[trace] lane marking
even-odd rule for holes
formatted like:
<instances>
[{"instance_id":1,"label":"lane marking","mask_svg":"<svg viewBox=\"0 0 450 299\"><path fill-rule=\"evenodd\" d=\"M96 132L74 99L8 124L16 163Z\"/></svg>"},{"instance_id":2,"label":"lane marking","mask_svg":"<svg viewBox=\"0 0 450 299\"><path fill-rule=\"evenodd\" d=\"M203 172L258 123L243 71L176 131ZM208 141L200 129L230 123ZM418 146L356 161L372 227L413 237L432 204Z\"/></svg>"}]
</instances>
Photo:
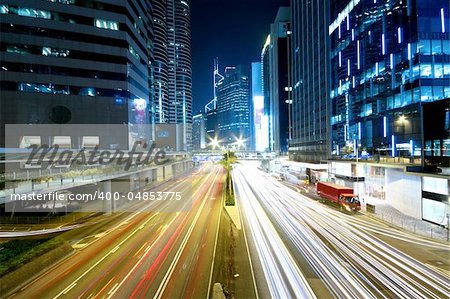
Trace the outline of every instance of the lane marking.
<instances>
[{"instance_id":1,"label":"lane marking","mask_svg":"<svg viewBox=\"0 0 450 299\"><path fill-rule=\"evenodd\" d=\"M222 195L221 199L219 216L217 222L216 236L215 237L214 247L212 260L210 273L208 285L207 298L206 296L207 299L210 298L211 285L212 283L213 273L215 261L218 238L220 225L220 221L222 216L223 204L223 185L222 188Z\"/></svg>"},{"instance_id":2,"label":"lane marking","mask_svg":"<svg viewBox=\"0 0 450 299\"><path fill-rule=\"evenodd\" d=\"M213 182L210 186L203 201L201 206L197 212L197 213L182 243L175 256L175 257L155 294L154 298L161 298L173 273L178 262L181 257L182 253L183 252L195 226L206 203L205 198L209 197L210 194L219 173L217 173L214 178Z\"/></svg>"},{"instance_id":3,"label":"lane marking","mask_svg":"<svg viewBox=\"0 0 450 299\"><path fill-rule=\"evenodd\" d=\"M239 212L241 220L241 224L242 228L247 251L250 267L253 283L254 290L256 295L256 299L259 299L259 295L258 293L254 269L251 257L247 238L245 229L244 222L243 214L240 208L238 202L240 201L236 200L239 198L237 190L237 188L235 188L235 196L236 206ZM235 182L234 179L233 182Z\"/></svg>"},{"instance_id":4,"label":"lane marking","mask_svg":"<svg viewBox=\"0 0 450 299\"><path fill-rule=\"evenodd\" d=\"M61 292L64 294L66 294L78 283L74 282L72 284L67 287Z\"/></svg>"},{"instance_id":5,"label":"lane marking","mask_svg":"<svg viewBox=\"0 0 450 299\"><path fill-rule=\"evenodd\" d=\"M128 240L137 233L140 229L141 228L137 228L123 240L113 249L111 250L106 254L99 260L86 271L81 275L74 281L75 284L92 270L110 255L116 251L117 251L118 247L125 243ZM154 218L160 213L158 212L152 216L144 222L144 225L151 221ZM62 291L53 298L54 299L58 298L62 295L67 293L70 289L66 292Z\"/></svg>"}]
</instances>

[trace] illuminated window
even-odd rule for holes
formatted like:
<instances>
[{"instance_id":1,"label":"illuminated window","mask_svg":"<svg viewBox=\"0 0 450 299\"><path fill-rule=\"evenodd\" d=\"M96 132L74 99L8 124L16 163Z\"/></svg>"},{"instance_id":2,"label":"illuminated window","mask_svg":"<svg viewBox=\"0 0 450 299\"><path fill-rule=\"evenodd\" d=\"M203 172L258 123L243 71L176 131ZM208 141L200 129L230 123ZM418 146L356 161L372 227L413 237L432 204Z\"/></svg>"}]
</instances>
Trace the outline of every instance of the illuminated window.
<instances>
[{"instance_id":1,"label":"illuminated window","mask_svg":"<svg viewBox=\"0 0 450 299\"><path fill-rule=\"evenodd\" d=\"M69 50L46 47L43 47L42 50L42 55L47 56L65 57L69 56L70 51Z\"/></svg>"},{"instance_id":2,"label":"illuminated window","mask_svg":"<svg viewBox=\"0 0 450 299\"><path fill-rule=\"evenodd\" d=\"M447 78L450 77L450 63L444 63L443 66L443 76Z\"/></svg>"},{"instance_id":3,"label":"illuminated window","mask_svg":"<svg viewBox=\"0 0 450 299\"><path fill-rule=\"evenodd\" d=\"M140 56L139 55L130 44L129 48L129 52L138 60L140 60Z\"/></svg>"},{"instance_id":4,"label":"illuminated window","mask_svg":"<svg viewBox=\"0 0 450 299\"><path fill-rule=\"evenodd\" d=\"M95 27L104 29L115 30L119 30L118 26L118 22L114 21L105 20L101 19L95 19L94 21Z\"/></svg>"},{"instance_id":5,"label":"illuminated window","mask_svg":"<svg viewBox=\"0 0 450 299\"><path fill-rule=\"evenodd\" d=\"M6 49L6 52L10 53L25 54L29 54L31 53L29 49L24 46L18 46L8 45Z\"/></svg>"},{"instance_id":6,"label":"illuminated window","mask_svg":"<svg viewBox=\"0 0 450 299\"><path fill-rule=\"evenodd\" d=\"M420 54L425 55L430 55L431 53L431 49L430 40L420 40L419 43L419 50Z\"/></svg>"},{"instance_id":7,"label":"illuminated window","mask_svg":"<svg viewBox=\"0 0 450 299\"><path fill-rule=\"evenodd\" d=\"M57 3L66 4L74 4L75 2L75 0L46 0L48 1Z\"/></svg>"},{"instance_id":8,"label":"illuminated window","mask_svg":"<svg viewBox=\"0 0 450 299\"><path fill-rule=\"evenodd\" d=\"M36 18L51 19L51 14L49 11L37 9L29 8L25 8L19 7L17 11L17 14L21 16L32 17Z\"/></svg>"},{"instance_id":9,"label":"illuminated window","mask_svg":"<svg viewBox=\"0 0 450 299\"><path fill-rule=\"evenodd\" d=\"M432 74L432 71L431 64L421 64L420 69L420 76L424 78L430 78Z\"/></svg>"},{"instance_id":10,"label":"illuminated window","mask_svg":"<svg viewBox=\"0 0 450 299\"><path fill-rule=\"evenodd\" d=\"M442 63L435 63L434 70L434 77L437 78L442 78L443 76L443 67Z\"/></svg>"},{"instance_id":11,"label":"illuminated window","mask_svg":"<svg viewBox=\"0 0 450 299\"><path fill-rule=\"evenodd\" d=\"M0 4L0 14L8 14L9 12L9 10L8 5L6 5L2 4L1 6Z\"/></svg>"},{"instance_id":12,"label":"illuminated window","mask_svg":"<svg viewBox=\"0 0 450 299\"><path fill-rule=\"evenodd\" d=\"M96 89L91 87L84 87L86 88L81 88L79 92L79 95L82 96L92 96L92 97L96 96Z\"/></svg>"},{"instance_id":13,"label":"illuminated window","mask_svg":"<svg viewBox=\"0 0 450 299\"><path fill-rule=\"evenodd\" d=\"M444 98L444 93L443 86L433 86L433 96L434 100L440 100Z\"/></svg>"},{"instance_id":14,"label":"illuminated window","mask_svg":"<svg viewBox=\"0 0 450 299\"><path fill-rule=\"evenodd\" d=\"M442 52L442 41L440 40L432 40L431 42L431 46L432 54L441 54Z\"/></svg>"},{"instance_id":15,"label":"illuminated window","mask_svg":"<svg viewBox=\"0 0 450 299\"><path fill-rule=\"evenodd\" d=\"M450 41L449 39L446 39L442 40L443 45L442 49L443 47L443 53L449 55L450 55Z\"/></svg>"},{"instance_id":16,"label":"illuminated window","mask_svg":"<svg viewBox=\"0 0 450 299\"><path fill-rule=\"evenodd\" d=\"M421 101L427 101L432 100L433 96L432 95L432 87L430 86L422 86L421 89Z\"/></svg>"}]
</instances>

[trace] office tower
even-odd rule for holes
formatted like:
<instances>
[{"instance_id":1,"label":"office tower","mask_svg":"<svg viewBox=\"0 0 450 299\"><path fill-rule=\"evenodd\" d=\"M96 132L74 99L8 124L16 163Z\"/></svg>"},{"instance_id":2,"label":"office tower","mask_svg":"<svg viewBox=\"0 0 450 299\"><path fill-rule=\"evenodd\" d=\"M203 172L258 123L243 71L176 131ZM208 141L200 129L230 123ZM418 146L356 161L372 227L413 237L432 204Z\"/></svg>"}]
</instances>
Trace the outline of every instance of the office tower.
<instances>
[{"instance_id":1,"label":"office tower","mask_svg":"<svg viewBox=\"0 0 450 299\"><path fill-rule=\"evenodd\" d=\"M137 124L149 124L149 93L150 87L149 64L153 59L150 45L153 37L150 15L152 8L148 1L117 1L113 3L94 1L69 1L39 1L29 2L3 1L0 6L1 48L0 90L1 94L1 135L4 131L3 124L48 124L57 123L120 124L124 123Z\"/></svg>"},{"instance_id":2,"label":"office tower","mask_svg":"<svg viewBox=\"0 0 450 299\"><path fill-rule=\"evenodd\" d=\"M291 51L290 46L291 33L290 24L290 7L281 7L278 12L274 23L270 25L271 31L267 39L262 52L263 78L264 82L263 87L264 101L266 114L269 116L269 142L270 150L281 153L287 153L290 136L291 108L291 101L290 96L292 88L290 82Z\"/></svg>"},{"instance_id":3,"label":"office tower","mask_svg":"<svg viewBox=\"0 0 450 299\"><path fill-rule=\"evenodd\" d=\"M206 122L205 127L206 125L206 129L205 142L207 147L210 148L217 146L217 142L219 141L219 130L218 126L217 109L211 109L213 110L208 110L205 114Z\"/></svg>"},{"instance_id":4,"label":"office tower","mask_svg":"<svg viewBox=\"0 0 450 299\"><path fill-rule=\"evenodd\" d=\"M254 149L257 151L264 151L268 150L269 144L268 138L269 136L269 128L268 115L264 115L264 100L262 84L262 66L261 62L252 62L252 75L251 79L252 83L252 90L253 112L253 122L251 122L252 126L254 145Z\"/></svg>"},{"instance_id":5,"label":"office tower","mask_svg":"<svg viewBox=\"0 0 450 299\"><path fill-rule=\"evenodd\" d=\"M155 38L154 39L154 62L153 66L154 72L154 97L155 119L155 123L165 123L169 122L169 109L168 86L169 86L168 79L169 76L168 71L168 64L169 60L168 56L167 21L167 0L159 0L157 1L152 1L153 9L153 30Z\"/></svg>"},{"instance_id":6,"label":"office tower","mask_svg":"<svg viewBox=\"0 0 450 299\"><path fill-rule=\"evenodd\" d=\"M167 15L166 19L167 25L167 31L168 75L168 91L169 123L183 124L183 128L184 150L188 150L191 146L192 138L192 81L191 54L190 12L189 0L167 0Z\"/></svg>"},{"instance_id":7,"label":"office tower","mask_svg":"<svg viewBox=\"0 0 450 299\"><path fill-rule=\"evenodd\" d=\"M450 141L447 137L424 139L423 108L436 101L442 101L450 97L450 51L448 11L448 1L412 1L362 1L356 5L352 2L337 1L333 6L333 21L330 26L332 75L331 88L331 117L333 148L333 156L357 155L372 155L379 159L385 157L403 157L419 160L431 159L438 163L444 159L448 162L448 152ZM340 11L346 12L339 15Z\"/></svg>"},{"instance_id":8,"label":"office tower","mask_svg":"<svg viewBox=\"0 0 450 299\"><path fill-rule=\"evenodd\" d=\"M218 87L222 82L225 78L219 72L219 63L218 58L214 58L213 79L213 99L205 105L204 113L205 113L206 130L206 134L205 139L207 147L213 149L219 145L219 136L217 112L217 93Z\"/></svg>"},{"instance_id":9,"label":"office tower","mask_svg":"<svg viewBox=\"0 0 450 299\"><path fill-rule=\"evenodd\" d=\"M291 7L292 13L292 22L293 80L293 138L290 143L289 152L290 158L297 161L310 162L319 162L327 158L329 143L329 129L328 114L330 85L329 80L330 69L329 64L329 37L328 33L329 19L329 0L313 0L311 1L292 1Z\"/></svg>"},{"instance_id":10,"label":"office tower","mask_svg":"<svg viewBox=\"0 0 450 299\"><path fill-rule=\"evenodd\" d=\"M329 164L329 176L343 184L353 184L358 193L366 197L384 201L407 215L443 225L448 211L450 140L449 136L450 112L450 43L449 6L446 0L425 1L421 0L405 0L380 1L332 1L332 16L329 28L331 43L331 108L332 148L333 160Z\"/></svg>"},{"instance_id":11,"label":"office tower","mask_svg":"<svg viewBox=\"0 0 450 299\"><path fill-rule=\"evenodd\" d=\"M219 140L226 146L238 149L250 148L250 103L249 78L246 71L242 65L235 67L226 67L223 80L217 85L217 106L218 120Z\"/></svg>"},{"instance_id":12,"label":"office tower","mask_svg":"<svg viewBox=\"0 0 450 299\"><path fill-rule=\"evenodd\" d=\"M205 149L206 147L206 141L205 137L206 133L206 118L204 114L203 113L199 113L199 114L193 116L192 131L192 138L193 150L198 150Z\"/></svg>"}]
</instances>

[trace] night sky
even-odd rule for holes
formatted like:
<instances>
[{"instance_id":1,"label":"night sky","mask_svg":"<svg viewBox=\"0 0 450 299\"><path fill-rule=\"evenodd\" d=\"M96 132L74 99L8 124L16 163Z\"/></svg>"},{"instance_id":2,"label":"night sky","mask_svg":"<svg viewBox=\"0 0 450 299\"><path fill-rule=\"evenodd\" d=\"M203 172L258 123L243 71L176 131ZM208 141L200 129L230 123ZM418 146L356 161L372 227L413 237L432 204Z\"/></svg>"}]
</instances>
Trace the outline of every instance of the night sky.
<instances>
[{"instance_id":1,"label":"night sky","mask_svg":"<svg viewBox=\"0 0 450 299\"><path fill-rule=\"evenodd\" d=\"M279 6L289 6L289 0L191 0L191 23L192 45L193 91L193 115L203 109L204 105L212 99L213 95L212 79L213 61L215 57L219 57L219 66L222 74L225 66L230 66L240 64L246 64L250 70L250 62L260 61L261 50L270 29L270 25L274 20Z\"/></svg>"}]
</instances>

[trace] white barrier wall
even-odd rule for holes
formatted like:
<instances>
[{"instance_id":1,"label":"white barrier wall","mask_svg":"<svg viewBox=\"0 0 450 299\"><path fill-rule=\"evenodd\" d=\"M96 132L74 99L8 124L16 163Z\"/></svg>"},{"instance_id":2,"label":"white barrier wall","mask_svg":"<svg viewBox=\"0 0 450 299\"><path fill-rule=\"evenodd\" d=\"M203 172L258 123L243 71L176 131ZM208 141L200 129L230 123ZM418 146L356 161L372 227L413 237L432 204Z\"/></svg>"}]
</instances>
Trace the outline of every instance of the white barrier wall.
<instances>
[{"instance_id":1,"label":"white barrier wall","mask_svg":"<svg viewBox=\"0 0 450 299\"><path fill-rule=\"evenodd\" d=\"M421 177L404 173L402 169L386 168L385 176L386 184L385 182L386 190L386 199L387 203L406 215L420 219L422 219L422 186Z\"/></svg>"},{"instance_id":2,"label":"white barrier wall","mask_svg":"<svg viewBox=\"0 0 450 299\"><path fill-rule=\"evenodd\" d=\"M450 211L449 206L450 184L450 180L444 178L428 177L424 176L422 179L422 188L426 193L423 199L423 219L431 222L446 226L448 223L447 215L449 215Z\"/></svg>"}]
</instances>

